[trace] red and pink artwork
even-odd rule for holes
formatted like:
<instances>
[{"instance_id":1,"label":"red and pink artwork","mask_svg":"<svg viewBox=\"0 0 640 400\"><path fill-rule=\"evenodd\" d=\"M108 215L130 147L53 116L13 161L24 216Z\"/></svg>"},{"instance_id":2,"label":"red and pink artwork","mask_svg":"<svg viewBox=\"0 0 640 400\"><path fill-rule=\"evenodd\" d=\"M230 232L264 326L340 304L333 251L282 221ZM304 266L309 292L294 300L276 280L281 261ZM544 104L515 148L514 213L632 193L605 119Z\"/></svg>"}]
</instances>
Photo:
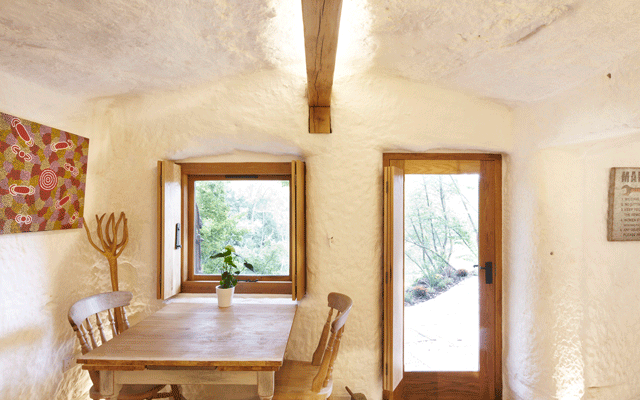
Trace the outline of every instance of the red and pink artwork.
<instances>
[{"instance_id":1,"label":"red and pink artwork","mask_svg":"<svg viewBox=\"0 0 640 400\"><path fill-rule=\"evenodd\" d=\"M89 139L50 127L2 113L0 113L0 160L2 164L0 171L0 205L2 212L0 216L0 234L79 228L82 228L88 154Z\"/></svg>"}]
</instances>

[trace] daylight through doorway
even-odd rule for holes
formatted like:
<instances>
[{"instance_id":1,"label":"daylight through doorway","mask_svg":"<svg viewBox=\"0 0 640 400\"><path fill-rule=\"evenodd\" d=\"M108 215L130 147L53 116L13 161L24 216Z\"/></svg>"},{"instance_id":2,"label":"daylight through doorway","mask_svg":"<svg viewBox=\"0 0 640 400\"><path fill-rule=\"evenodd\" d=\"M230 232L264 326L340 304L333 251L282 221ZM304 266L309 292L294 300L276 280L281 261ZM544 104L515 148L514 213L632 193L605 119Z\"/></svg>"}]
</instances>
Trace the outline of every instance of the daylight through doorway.
<instances>
[{"instance_id":1,"label":"daylight through doorway","mask_svg":"<svg viewBox=\"0 0 640 400\"><path fill-rule=\"evenodd\" d=\"M404 370L408 372L419 371L479 371L479 306L478 263L478 174L406 174L405 179L405 253Z\"/></svg>"}]
</instances>

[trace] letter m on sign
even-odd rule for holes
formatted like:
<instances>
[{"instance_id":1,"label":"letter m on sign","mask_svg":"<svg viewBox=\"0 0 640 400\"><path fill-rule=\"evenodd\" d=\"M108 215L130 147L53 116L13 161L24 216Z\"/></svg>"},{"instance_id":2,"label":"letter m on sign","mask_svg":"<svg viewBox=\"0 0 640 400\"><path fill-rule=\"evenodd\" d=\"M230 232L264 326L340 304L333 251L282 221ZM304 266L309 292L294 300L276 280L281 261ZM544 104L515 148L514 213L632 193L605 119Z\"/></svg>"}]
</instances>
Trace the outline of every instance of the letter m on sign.
<instances>
[{"instance_id":1,"label":"letter m on sign","mask_svg":"<svg viewBox=\"0 0 640 400\"><path fill-rule=\"evenodd\" d=\"M629 171L623 171L621 175L621 182L629 182Z\"/></svg>"}]
</instances>

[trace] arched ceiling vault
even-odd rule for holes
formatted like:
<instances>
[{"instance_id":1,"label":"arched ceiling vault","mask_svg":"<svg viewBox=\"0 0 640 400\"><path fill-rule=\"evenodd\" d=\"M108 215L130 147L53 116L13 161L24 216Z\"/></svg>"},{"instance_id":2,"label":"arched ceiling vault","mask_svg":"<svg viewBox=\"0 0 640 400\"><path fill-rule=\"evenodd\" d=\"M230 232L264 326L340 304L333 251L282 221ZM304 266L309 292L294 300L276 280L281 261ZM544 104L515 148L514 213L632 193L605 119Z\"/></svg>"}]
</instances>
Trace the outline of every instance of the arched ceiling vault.
<instances>
[{"instance_id":1,"label":"arched ceiling vault","mask_svg":"<svg viewBox=\"0 0 640 400\"><path fill-rule=\"evenodd\" d=\"M192 0L187 2L168 0L113 0L80 2L68 0L3 0L0 11L0 71L82 100L127 94L178 90L264 69L277 69L301 76L306 75L301 2L288 0ZM640 52L640 2L632 0L343 0L334 81L345 75L384 74L462 91L510 105L534 103L580 85L599 74L617 73L612 68L622 59Z\"/></svg>"}]
</instances>

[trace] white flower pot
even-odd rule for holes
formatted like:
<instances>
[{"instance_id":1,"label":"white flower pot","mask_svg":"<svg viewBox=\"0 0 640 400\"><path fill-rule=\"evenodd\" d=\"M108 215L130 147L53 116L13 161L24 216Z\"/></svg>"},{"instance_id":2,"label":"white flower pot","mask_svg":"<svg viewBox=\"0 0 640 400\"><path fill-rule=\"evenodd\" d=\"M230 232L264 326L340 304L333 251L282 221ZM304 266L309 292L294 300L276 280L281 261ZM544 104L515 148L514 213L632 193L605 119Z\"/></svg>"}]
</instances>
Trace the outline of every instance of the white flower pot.
<instances>
[{"instance_id":1,"label":"white flower pot","mask_svg":"<svg viewBox=\"0 0 640 400\"><path fill-rule=\"evenodd\" d=\"M231 306L235 287L227 288L222 288L218 285L216 287L216 291L218 303L218 307L225 308Z\"/></svg>"}]
</instances>

